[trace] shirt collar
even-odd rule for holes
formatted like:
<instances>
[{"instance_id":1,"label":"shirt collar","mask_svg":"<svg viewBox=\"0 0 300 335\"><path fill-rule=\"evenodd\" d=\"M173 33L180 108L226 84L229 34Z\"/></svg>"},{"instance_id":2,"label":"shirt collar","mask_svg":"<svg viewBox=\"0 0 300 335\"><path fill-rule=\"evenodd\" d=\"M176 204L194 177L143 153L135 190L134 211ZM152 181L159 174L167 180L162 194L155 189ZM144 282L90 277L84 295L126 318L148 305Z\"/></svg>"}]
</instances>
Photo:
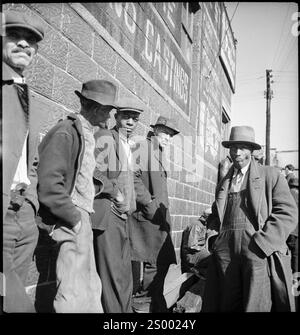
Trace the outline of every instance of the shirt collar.
<instances>
[{"instance_id":1,"label":"shirt collar","mask_svg":"<svg viewBox=\"0 0 300 335\"><path fill-rule=\"evenodd\" d=\"M91 124L85 117L80 114L78 114L78 116L82 124L83 128L90 130L93 134L95 128Z\"/></svg>"},{"instance_id":2,"label":"shirt collar","mask_svg":"<svg viewBox=\"0 0 300 335\"><path fill-rule=\"evenodd\" d=\"M25 84L25 77L19 74L10 66L4 62L2 62L2 80L6 81L11 80L13 80L13 83L21 84Z\"/></svg>"},{"instance_id":3,"label":"shirt collar","mask_svg":"<svg viewBox=\"0 0 300 335\"><path fill-rule=\"evenodd\" d=\"M241 172L244 176L249 168L251 161L251 159L248 164L244 167L240 169ZM234 176L236 176L238 172L238 169L236 168L234 168Z\"/></svg>"}]
</instances>

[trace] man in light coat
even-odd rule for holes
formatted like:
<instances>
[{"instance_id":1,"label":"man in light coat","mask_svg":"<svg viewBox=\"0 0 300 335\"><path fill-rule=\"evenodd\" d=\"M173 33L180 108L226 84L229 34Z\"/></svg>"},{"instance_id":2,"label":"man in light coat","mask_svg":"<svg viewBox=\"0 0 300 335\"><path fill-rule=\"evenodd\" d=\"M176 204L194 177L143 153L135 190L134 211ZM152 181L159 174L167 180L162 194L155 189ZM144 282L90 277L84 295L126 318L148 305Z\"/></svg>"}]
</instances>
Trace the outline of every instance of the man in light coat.
<instances>
[{"instance_id":1,"label":"man in light coat","mask_svg":"<svg viewBox=\"0 0 300 335\"><path fill-rule=\"evenodd\" d=\"M216 189L216 198L212 211L212 218L208 227L209 231L215 231L217 237L211 237L209 242L211 247L212 255L208 271L204 300L203 311L219 311L224 312L241 311L252 312L289 311L294 310L293 299L291 297L292 277L290 265L290 255L285 241L296 226L297 207L286 182L278 170L272 167L259 165L251 156L252 151L261 147L255 141L253 128L246 126L232 127L229 141L222 141L223 146L230 149L230 155L233 161L233 165Z\"/></svg>"}]
</instances>

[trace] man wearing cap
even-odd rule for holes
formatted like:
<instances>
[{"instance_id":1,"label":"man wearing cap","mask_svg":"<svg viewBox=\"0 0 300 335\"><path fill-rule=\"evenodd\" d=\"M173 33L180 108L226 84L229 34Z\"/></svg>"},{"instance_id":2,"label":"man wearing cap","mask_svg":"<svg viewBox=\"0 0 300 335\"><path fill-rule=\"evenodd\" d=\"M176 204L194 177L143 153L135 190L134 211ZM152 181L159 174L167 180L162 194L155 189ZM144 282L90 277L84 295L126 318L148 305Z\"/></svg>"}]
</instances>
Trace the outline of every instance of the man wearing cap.
<instances>
[{"instance_id":1,"label":"man wearing cap","mask_svg":"<svg viewBox=\"0 0 300 335\"><path fill-rule=\"evenodd\" d=\"M291 280L290 257L286 243L287 238L295 227L297 212L296 204L291 195L286 182L280 172L276 168L260 165L251 155L254 150L262 148L255 141L253 128L246 126L232 127L229 141L223 141L222 145L230 150L233 165L216 189L216 199L212 209L212 218L209 222L208 229L216 232L216 238L211 237L211 246L212 255L207 276L203 311L246 312L289 311L294 310L294 302L291 293Z\"/></svg>"},{"instance_id":2,"label":"man wearing cap","mask_svg":"<svg viewBox=\"0 0 300 335\"><path fill-rule=\"evenodd\" d=\"M171 237L171 219L169 211L169 205L167 185L167 170L165 162L164 150L170 143L170 139L180 132L176 129L172 120L160 115L155 125L151 125L154 132L150 131L145 141L141 142L139 168L135 175L135 189L137 202L140 204L130 220L131 233L130 238L132 253L132 260L138 262L143 262L143 277L142 292L134 300L134 309L138 312L142 312L145 308L151 312L167 312L168 310L163 294L164 280L168 271L170 264L176 263L176 256ZM136 272L137 267L133 266L133 271ZM148 296L148 300L141 296Z\"/></svg>"},{"instance_id":3,"label":"man wearing cap","mask_svg":"<svg viewBox=\"0 0 300 335\"><path fill-rule=\"evenodd\" d=\"M32 131L31 108L29 97L29 90L22 72L32 63L38 49L38 43L45 37L41 22L33 17L29 17L21 12L11 10L4 12L2 26L3 35L2 90L2 123L3 135L2 139L3 169L3 253L4 288L6 287L3 308L5 312L35 312L34 307L24 288L32 256L38 240L38 229L35 222L35 218L38 208L37 193L36 189L37 181L36 169L38 160L37 156L38 136Z\"/></svg>"},{"instance_id":4,"label":"man wearing cap","mask_svg":"<svg viewBox=\"0 0 300 335\"><path fill-rule=\"evenodd\" d=\"M114 107L117 89L113 83L105 80L92 80L83 84L81 93L75 90L76 95L80 98L81 108L80 113L69 115L66 120L60 121L46 134L39 147L40 159L38 170L39 183L38 188L38 193L40 204L40 215L44 223L52 226L51 237L60 246L56 264L57 291L54 303L54 310L59 313L98 313L103 312L101 301L101 282L96 270L93 246L93 238L90 220L90 216L93 211L93 203L95 192L93 181L93 172L96 165L94 155L95 146L94 133L95 128L103 125L109 117L109 113Z\"/></svg>"},{"instance_id":5,"label":"man wearing cap","mask_svg":"<svg viewBox=\"0 0 300 335\"><path fill-rule=\"evenodd\" d=\"M132 158L131 143L130 138L138 123L140 114L143 110L143 106L135 99L129 98L122 98L117 103L117 111L115 115L116 125L111 129L101 129L95 134L96 144L95 154L96 158L96 168L94 174L94 182L97 194L94 201L94 208L95 212L92 216L92 225L94 233L94 244L97 269L102 281L103 288L102 293L102 305L105 313L131 313L132 279L130 251L128 236L128 217L136 208L133 178L134 163Z\"/></svg>"}]
</instances>

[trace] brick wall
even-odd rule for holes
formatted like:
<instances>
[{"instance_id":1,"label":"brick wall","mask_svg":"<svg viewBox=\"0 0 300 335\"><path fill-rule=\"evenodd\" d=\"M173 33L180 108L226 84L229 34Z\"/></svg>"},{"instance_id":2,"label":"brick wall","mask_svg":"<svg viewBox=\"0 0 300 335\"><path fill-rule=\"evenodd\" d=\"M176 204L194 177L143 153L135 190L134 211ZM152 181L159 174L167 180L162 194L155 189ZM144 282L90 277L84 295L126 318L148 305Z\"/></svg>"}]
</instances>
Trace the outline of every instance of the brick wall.
<instances>
[{"instance_id":1,"label":"brick wall","mask_svg":"<svg viewBox=\"0 0 300 335\"><path fill-rule=\"evenodd\" d=\"M93 24L93 20L85 8L79 4L57 3L28 3L26 4L4 4L4 9L13 7L24 11L43 20L45 31L45 39L40 43L38 55L26 74L31 90L33 110L37 114L35 128L41 135L45 133L61 118L72 112L79 111L79 100L74 93L75 89L80 90L84 81L97 78L112 80L120 87L119 96L132 95L138 97L145 105L146 110L143 114L136 133L145 136L149 129L149 125L155 122L159 114L171 117L176 121L180 134L174 137L174 142L171 146L169 179L168 183L173 232L172 236L178 260L180 263L180 249L182 232L189 223L198 218L203 210L213 202L217 175L217 157L213 160L207 159L205 148L205 133L201 133L200 119L205 121L201 115L202 56L203 8L196 13L194 20L194 40L192 54L189 116L185 117L183 112L168 97L138 68L129 59L139 46L140 40L131 41L112 22L108 25L110 34L122 48L124 52L117 52L107 36ZM41 234L28 280L28 286L54 280L53 263L56 254L47 235ZM98 8L97 17L98 21L107 23L110 19L105 11ZM143 9L145 4L138 5Z\"/></svg>"}]
</instances>

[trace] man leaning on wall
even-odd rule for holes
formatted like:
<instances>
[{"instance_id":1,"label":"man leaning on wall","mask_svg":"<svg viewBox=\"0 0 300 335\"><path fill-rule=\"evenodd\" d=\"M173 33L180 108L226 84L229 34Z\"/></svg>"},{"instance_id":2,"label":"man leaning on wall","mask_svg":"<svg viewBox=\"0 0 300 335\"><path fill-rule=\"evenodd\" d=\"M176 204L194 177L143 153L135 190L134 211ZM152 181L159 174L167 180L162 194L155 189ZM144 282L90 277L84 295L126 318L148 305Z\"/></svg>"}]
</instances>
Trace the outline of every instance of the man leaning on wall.
<instances>
[{"instance_id":1,"label":"man leaning on wall","mask_svg":"<svg viewBox=\"0 0 300 335\"><path fill-rule=\"evenodd\" d=\"M136 99L128 98L123 98L116 101L117 107L115 116L116 122L115 127L109 130L105 129L105 125L95 134L96 142L96 168L94 174L94 182L96 190L96 196L94 202L94 208L95 212L92 216L92 226L94 234L94 244L97 269L103 283L102 300L103 308L105 313L132 313L131 299L133 283L132 282L130 249L128 231L128 216L135 210L136 206L133 177L133 171L134 165L130 138L137 126L140 115L143 111L143 107Z\"/></svg>"},{"instance_id":2,"label":"man leaning on wall","mask_svg":"<svg viewBox=\"0 0 300 335\"><path fill-rule=\"evenodd\" d=\"M2 26L3 36L2 45L3 49L2 76L2 136L3 191L3 268L6 291L4 295L4 301L3 308L5 312L35 312L35 308L26 293L25 286L30 263L38 240L38 229L35 222L35 218L38 208L36 185L37 185L37 166L38 160L37 149L39 141L38 136L32 132L31 107L28 87L23 73L33 61L38 49L38 44L44 37L44 31L42 23L37 19L19 11L9 10L4 12Z\"/></svg>"},{"instance_id":3,"label":"man leaning on wall","mask_svg":"<svg viewBox=\"0 0 300 335\"><path fill-rule=\"evenodd\" d=\"M164 286L164 281L169 269L170 264L176 264L176 256L171 237L171 218L169 210L169 202L167 184L167 179L168 171L166 165L166 160L165 151L170 144L171 138L179 133L174 124L173 120L160 115L155 125L151 125L154 131L150 131L146 139L140 143L140 162L137 170L135 174L135 188L137 204L138 204L137 211L133 213L129 220L130 224L130 239L133 264L133 271L134 277L139 275L139 269L135 262L142 262L143 266L143 276L141 292L134 297L133 309L137 312L143 312L148 311L156 313L168 312L168 308L163 294Z\"/></svg>"},{"instance_id":4,"label":"man leaning on wall","mask_svg":"<svg viewBox=\"0 0 300 335\"><path fill-rule=\"evenodd\" d=\"M51 237L60 246L56 263L56 272L57 290L54 302L54 310L59 313L102 313L101 296L102 285L96 270L93 245L93 237L90 216L93 212L93 203L95 192L93 181L93 174L95 166L94 149L95 151L94 129L109 118L109 112L115 107L116 87L113 83L105 80L92 80L83 84L81 92L75 91L80 99L81 108L80 113L68 115L67 119L59 121L46 135L39 146L40 160L38 171L39 180L38 193L40 204L40 215L44 223L53 227Z\"/></svg>"}]
</instances>

